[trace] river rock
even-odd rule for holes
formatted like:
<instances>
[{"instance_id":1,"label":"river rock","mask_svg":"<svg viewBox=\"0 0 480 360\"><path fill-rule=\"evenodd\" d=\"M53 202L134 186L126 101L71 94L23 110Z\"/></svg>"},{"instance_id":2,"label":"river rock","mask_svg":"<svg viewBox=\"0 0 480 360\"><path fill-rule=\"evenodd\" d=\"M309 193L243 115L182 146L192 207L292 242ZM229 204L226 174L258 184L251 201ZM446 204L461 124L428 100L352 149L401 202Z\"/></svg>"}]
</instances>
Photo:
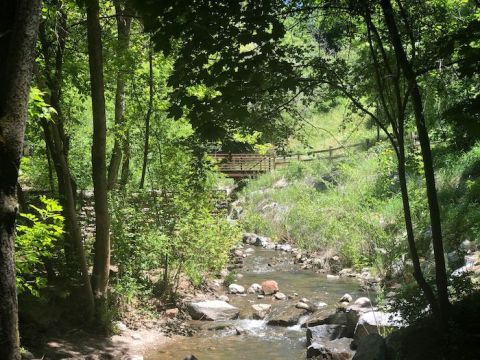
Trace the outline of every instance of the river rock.
<instances>
[{"instance_id":1,"label":"river rock","mask_svg":"<svg viewBox=\"0 0 480 360\"><path fill-rule=\"evenodd\" d=\"M377 334L369 334L361 339L358 344L358 347L355 355L352 360L387 360L387 347L384 338Z\"/></svg>"},{"instance_id":2,"label":"river rock","mask_svg":"<svg viewBox=\"0 0 480 360\"><path fill-rule=\"evenodd\" d=\"M272 280L265 280L267 281L263 281L261 285L263 294L266 295L272 295L279 291L278 283L276 281Z\"/></svg>"},{"instance_id":3,"label":"river rock","mask_svg":"<svg viewBox=\"0 0 480 360\"><path fill-rule=\"evenodd\" d=\"M309 318L302 327L311 327L326 324L328 319L333 315L336 314L336 310L331 308L324 308L322 309L314 312L310 318L309 316Z\"/></svg>"},{"instance_id":4,"label":"river rock","mask_svg":"<svg viewBox=\"0 0 480 360\"><path fill-rule=\"evenodd\" d=\"M230 284L228 288L230 294L241 294L245 293L245 288L243 286L236 284Z\"/></svg>"},{"instance_id":5,"label":"river rock","mask_svg":"<svg viewBox=\"0 0 480 360\"><path fill-rule=\"evenodd\" d=\"M290 305L283 305L273 309L268 318L268 325L277 326L292 326L297 324L302 316L303 316L308 312L303 309L298 309Z\"/></svg>"},{"instance_id":6,"label":"river rock","mask_svg":"<svg viewBox=\"0 0 480 360\"><path fill-rule=\"evenodd\" d=\"M260 284L254 283L247 289L247 293L250 294L260 293L262 290L262 286Z\"/></svg>"},{"instance_id":7,"label":"river rock","mask_svg":"<svg viewBox=\"0 0 480 360\"><path fill-rule=\"evenodd\" d=\"M379 311L370 311L365 312L361 313L355 328L354 337L355 341L358 343L359 340L369 334L377 334L381 330L392 330L400 328L400 320L399 316L395 316L392 314Z\"/></svg>"},{"instance_id":8,"label":"river rock","mask_svg":"<svg viewBox=\"0 0 480 360\"><path fill-rule=\"evenodd\" d=\"M230 301L230 300L228 296L226 295L219 295L218 298L218 300L227 302L228 304Z\"/></svg>"},{"instance_id":9,"label":"river rock","mask_svg":"<svg viewBox=\"0 0 480 360\"><path fill-rule=\"evenodd\" d=\"M253 316L254 319L264 319L269 312L271 308L271 305L269 304L253 304L252 307L254 311Z\"/></svg>"},{"instance_id":10,"label":"river rock","mask_svg":"<svg viewBox=\"0 0 480 360\"><path fill-rule=\"evenodd\" d=\"M299 309L303 309L308 311L312 311L311 306L305 302L299 301L301 302L299 302L294 306Z\"/></svg>"},{"instance_id":11,"label":"river rock","mask_svg":"<svg viewBox=\"0 0 480 360\"><path fill-rule=\"evenodd\" d=\"M351 295L347 293L348 294L345 294L341 297L339 301L340 303L345 302L349 303L353 301L353 299Z\"/></svg>"},{"instance_id":12,"label":"river rock","mask_svg":"<svg viewBox=\"0 0 480 360\"><path fill-rule=\"evenodd\" d=\"M278 292L277 291L274 295L274 298L277 300L286 300L287 298L287 297L284 293Z\"/></svg>"},{"instance_id":13,"label":"river rock","mask_svg":"<svg viewBox=\"0 0 480 360\"><path fill-rule=\"evenodd\" d=\"M179 309L177 308L173 308L171 309L167 309L165 312L166 317L172 319L176 317L177 317L178 313L179 313Z\"/></svg>"},{"instance_id":14,"label":"river rock","mask_svg":"<svg viewBox=\"0 0 480 360\"><path fill-rule=\"evenodd\" d=\"M267 237L256 235L258 234L249 233L245 233L243 236L243 242L247 244L256 246L267 247L270 243L271 245L271 240Z\"/></svg>"},{"instance_id":15,"label":"river rock","mask_svg":"<svg viewBox=\"0 0 480 360\"><path fill-rule=\"evenodd\" d=\"M287 244L276 244L275 246L275 250L277 250L287 252L291 252L292 250L292 249L291 245Z\"/></svg>"},{"instance_id":16,"label":"river rock","mask_svg":"<svg viewBox=\"0 0 480 360\"><path fill-rule=\"evenodd\" d=\"M307 346L309 346L313 343L322 343L326 341L330 341L344 337L347 335L347 330L346 326L342 325L318 325L320 326L308 327L306 332Z\"/></svg>"},{"instance_id":17,"label":"river rock","mask_svg":"<svg viewBox=\"0 0 480 360\"><path fill-rule=\"evenodd\" d=\"M330 341L326 341L322 343L313 343L307 347L307 359L313 358L319 360L346 360L351 359L353 353L350 348L351 339L345 338L341 338Z\"/></svg>"},{"instance_id":18,"label":"river rock","mask_svg":"<svg viewBox=\"0 0 480 360\"><path fill-rule=\"evenodd\" d=\"M211 321L224 320L236 319L238 317L240 310L224 301L216 300L209 300L211 301L193 302L188 304L187 309L189 313L194 320L207 320Z\"/></svg>"},{"instance_id":19,"label":"river rock","mask_svg":"<svg viewBox=\"0 0 480 360\"><path fill-rule=\"evenodd\" d=\"M367 297L361 297L357 299L356 299L353 305L362 308L371 308L372 306L371 300Z\"/></svg>"},{"instance_id":20,"label":"river rock","mask_svg":"<svg viewBox=\"0 0 480 360\"><path fill-rule=\"evenodd\" d=\"M244 253L241 249L235 249L233 253L234 256L239 257L243 257Z\"/></svg>"}]
</instances>

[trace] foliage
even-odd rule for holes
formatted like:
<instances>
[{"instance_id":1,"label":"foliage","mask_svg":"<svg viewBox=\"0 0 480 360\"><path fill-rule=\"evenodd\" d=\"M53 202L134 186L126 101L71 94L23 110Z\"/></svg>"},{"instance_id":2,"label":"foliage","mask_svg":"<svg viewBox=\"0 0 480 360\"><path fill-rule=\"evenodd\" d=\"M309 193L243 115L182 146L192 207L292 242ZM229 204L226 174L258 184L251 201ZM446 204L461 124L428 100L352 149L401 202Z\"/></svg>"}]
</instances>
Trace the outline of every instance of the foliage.
<instances>
[{"instance_id":1,"label":"foliage","mask_svg":"<svg viewBox=\"0 0 480 360\"><path fill-rule=\"evenodd\" d=\"M46 279L44 273L43 266L44 262L58 255L56 253L56 243L62 236L64 231L63 226L64 219L61 214L62 208L56 200L41 196L40 201L43 206L39 207L32 205L29 206L35 211L32 213L22 213L21 216L25 221L26 225L21 225L17 226L16 255L17 281L17 288L20 293L27 291L36 296L39 296L39 290L46 285Z\"/></svg>"}]
</instances>

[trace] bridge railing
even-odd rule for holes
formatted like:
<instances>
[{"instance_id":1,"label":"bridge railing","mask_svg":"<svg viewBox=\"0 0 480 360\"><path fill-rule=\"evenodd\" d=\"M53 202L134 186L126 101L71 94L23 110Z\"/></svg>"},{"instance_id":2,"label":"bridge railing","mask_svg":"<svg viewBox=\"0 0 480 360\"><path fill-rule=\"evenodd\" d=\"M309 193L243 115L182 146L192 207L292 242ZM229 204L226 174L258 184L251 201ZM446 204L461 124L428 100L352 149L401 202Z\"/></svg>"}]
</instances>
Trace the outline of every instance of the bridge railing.
<instances>
[{"instance_id":1,"label":"bridge railing","mask_svg":"<svg viewBox=\"0 0 480 360\"><path fill-rule=\"evenodd\" d=\"M228 173L233 172L254 173L271 171L274 167L274 159L270 156L255 154L233 154L215 153L210 155L214 160L219 168L220 171Z\"/></svg>"}]
</instances>

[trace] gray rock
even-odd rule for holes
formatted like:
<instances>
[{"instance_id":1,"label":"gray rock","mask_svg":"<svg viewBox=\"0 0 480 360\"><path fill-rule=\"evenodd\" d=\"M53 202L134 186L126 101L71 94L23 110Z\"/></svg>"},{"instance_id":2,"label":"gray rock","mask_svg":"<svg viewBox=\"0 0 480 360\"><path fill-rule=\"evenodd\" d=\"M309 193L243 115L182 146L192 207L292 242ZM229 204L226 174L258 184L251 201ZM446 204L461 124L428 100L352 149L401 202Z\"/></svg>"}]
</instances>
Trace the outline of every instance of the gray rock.
<instances>
[{"instance_id":1,"label":"gray rock","mask_svg":"<svg viewBox=\"0 0 480 360\"><path fill-rule=\"evenodd\" d=\"M384 338L377 334L369 334L361 339L358 343L358 347L355 355L352 360L387 360L387 347Z\"/></svg>"},{"instance_id":2,"label":"gray rock","mask_svg":"<svg viewBox=\"0 0 480 360\"><path fill-rule=\"evenodd\" d=\"M347 338L341 338L330 341L326 341L322 343L313 343L307 347L307 359L314 358L318 360L346 360L351 359L353 353L350 348L351 339Z\"/></svg>"},{"instance_id":3,"label":"gray rock","mask_svg":"<svg viewBox=\"0 0 480 360\"><path fill-rule=\"evenodd\" d=\"M398 329L401 325L401 318L392 314L379 311L373 311L369 310L371 311L362 312L355 327L354 338L357 342L362 338L370 334L377 334L381 331L391 330Z\"/></svg>"},{"instance_id":4,"label":"gray rock","mask_svg":"<svg viewBox=\"0 0 480 360\"><path fill-rule=\"evenodd\" d=\"M243 286L236 284L230 284L228 288L229 289L229 293L234 294L241 294L245 293L245 288Z\"/></svg>"},{"instance_id":5,"label":"gray rock","mask_svg":"<svg viewBox=\"0 0 480 360\"><path fill-rule=\"evenodd\" d=\"M325 341L329 341L341 338L347 336L347 330L346 326L342 325L320 325L312 327L308 327L306 332L307 346L309 346L313 343L324 343Z\"/></svg>"},{"instance_id":6,"label":"gray rock","mask_svg":"<svg viewBox=\"0 0 480 360\"><path fill-rule=\"evenodd\" d=\"M218 300L223 301L229 303L230 301L230 300L227 295L219 295L218 298Z\"/></svg>"},{"instance_id":7,"label":"gray rock","mask_svg":"<svg viewBox=\"0 0 480 360\"><path fill-rule=\"evenodd\" d=\"M339 301L340 303L345 302L349 303L353 301L353 299L351 295L347 293L348 294L344 294Z\"/></svg>"},{"instance_id":8,"label":"gray rock","mask_svg":"<svg viewBox=\"0 0 480 360\"><path fill-rule=\"evenodd\" d=\"M369 298L367 297L361 297L357 299L356 299L354 303L355 306L359 306L361 308L371 308L372 304Z\"/></svg>"},{"instance_id":9,"label":"gray rock","mask_svg":"<svg viewBox=\"0 0 480 360\"><path fill-rule=\"evenodd\" d=\"M299 309L303 309L309 311L311 311L311 306L305 302L299 301L301 302L299 302L294 306Z\"/></svg>"},{"instance_id":10,"label":"gray rock","mask_svg":"<svg viewBox=\"0 0 480 360\"><path fill-rule=\"evenodd\" d=\"M271 308L271 305L269 304L255 304L251 306L254 312L253 315L254 320L255 319L264 319L267 315L269 312Z\"/></svg>"},{"instance_id":11,"label":"gray rock","mask_svg":"<svg viewBox=\"0 0 480 360\"><path fill-rule=\"evenodd\" d=\"M277 300L286 300L287 298L287 297L284 293L278 292L274 294L274 298Z\"/></svg>"},{"instance_id":12,"label":"gray rock","mask_svg":"<svg viewBox=\"0 0 480 360\"><path fill-rule=\"evenodd\" d=\"M217 300L209 300L211 301L193 302L188 304L187 309L189 313L194 320L207 320L211 321L224 320L236 319L240 313L239 309L231 305L226 302Z\"/></svg>"},{"instance_id":13,"label":"gray rock","mask_svg":"<svg viewBox=\"0 0 480 360\"><path fill-rule=\"evenodd\" d=\"M308 312L303 309L298 309L290 305L281 305L283 306L278 306L273 309L268 317L268 325L277 326L292 326L297 324L302 316L303 316Z\"/></svg>"},{"instance_id":14,"label":"gray rock","mask_svg":"<svg viewBox=\"0 0 480 360\"><path fill-rule=\"evenodd\" d=\"M247 290L247 293L250 294L261 293L262 291L262 287L261 285L257 283L253 283Z\"/></svg>"}]
</instances>

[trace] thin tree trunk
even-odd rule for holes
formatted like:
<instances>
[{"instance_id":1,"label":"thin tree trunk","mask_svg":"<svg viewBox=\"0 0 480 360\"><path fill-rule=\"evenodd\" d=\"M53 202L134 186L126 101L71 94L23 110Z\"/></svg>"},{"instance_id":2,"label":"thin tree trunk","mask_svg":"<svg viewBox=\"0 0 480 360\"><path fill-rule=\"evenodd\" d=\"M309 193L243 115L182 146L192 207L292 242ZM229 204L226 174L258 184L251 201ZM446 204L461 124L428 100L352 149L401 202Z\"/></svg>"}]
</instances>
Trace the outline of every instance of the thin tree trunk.
<instances>
[{"instance_id":1,"label":"thin tree trunk","mask_svg":"<svg viewBox=\"0 0 480 360\"><path fill-rule=\"evenodd\" d=\"M96 312L100 315L99 322L103 321L102 315L106 309L107 290L109 278L110 256L110 236L109 232L110 222L108 207L107 190L106 145L106 121L104 89L102 45L99 17L99 7L98 0L87 0L87 26L88 44L93 120L92 168L94 189L96 234L94 249L95 253L92 280L93 289L96 303Z\"/></svg>"},{"instance_id":2,"label":"thin tree trunk","mask_svg":"<svg viewBox=\"0 0 480 360\"><path fill-rule=\"evenodd\" d=\"M425 121L421 94L415 73L411 63L408 59L400 37L393 10L390 0L382 0L381 4L385 20L398 61L410 85L412 102L414 110L417 131L420 143L423 161L432 234L432 239L435 262L436 283L437 287L440 312L440 320L445 327L448 320L450 309L450 304L448 296L448 286L444 254L441 225L440 211L438 202L432 156L429 137Z\"/></svg>"},{"instance_id":3,"label":"thin tree trunk","mask_svg":"<svg viewBox=\"0 0 480 360\"><path fill-rule=\"evenodd\" d=\"M126 54L129 46L131 23L131 18L128 13L130 12L126 7L123 11L119 0L115 0L114 3L116 11L118 39L117 53L118 65L115 101L115 140L108 171L108 190L113 189L117 181L119 169L122 161L122 145L127 141L122 133L124 126L125 96L126 68Z\"/></svg>"},{"instance_id":4,"label":"thin tree trunk","mask_svg":"<svg viewBox=\"0 0 480 360\"><path fill-rule=\"evenodd\" d=\"M124 141L123 142L122 147L123 145L122 168L120 183L124 188L127 184L130 176L130 134L128 128L127 128Z\"/></svg>"},{"instance_id":5,"label":"thin tree trunk","mask_svg":"<svg viewBox=\"0 0 480 360\"><path fill-rule=\"evenodd\" d=\"M153 85L153 53L152 46L150 43L149 52L149 100L147 112L145 119L145 137L143 155L143 159L141 177L140 183L139 185L140 189L143 189L145 180L146 172L148 161L149 146L150 128L150 121L153 105L154 88Z\"/></svg>"},{"instance_id":6,"label":"thin tree trunk","mask_svg":"<svg viewBox=\"0 0 480 360\"><path fill-rule=\"evenodd\" d=\"M65 219L67 238L65 249L67 264L71 266L81 274L86 302L86 319L88 323L93 319L94 307L94 299L88 271L88 267L76 210L76 195L75 184L68 164L65 146L64 124L60 103L63 68L63 57L67 34L65 30L67 21L66 14L60 10L61 16L59 28L55 30L57 38L54 57L52 54L44 27L40 28L40 39L47 69L47 83L50 91L50 104L57 112L53 121L42 121L46 145L52 156L57 177L59 193L59 199L62 206ZM76 261L72 261L72 250L76 256Z\"/></svg>"},{"instance_id":7,"label":"thin tree trunk","mask_svg":"<svg viewBox=\"0 0 480 360\"><path fill-rule=\"evenodd\" d=\"M0 6L0 47L2 51L0 55L0 201L0 359L11 360L20 359L20 345L18 329L18 306L16 288L16 279L14 251L16 217L18 212L18 205L16 195L16 190L20 161L22 154L27 113L28 99L40 16L41 0L18 0L17 1L3 2Z\"/></svg>"}]
</instances>

